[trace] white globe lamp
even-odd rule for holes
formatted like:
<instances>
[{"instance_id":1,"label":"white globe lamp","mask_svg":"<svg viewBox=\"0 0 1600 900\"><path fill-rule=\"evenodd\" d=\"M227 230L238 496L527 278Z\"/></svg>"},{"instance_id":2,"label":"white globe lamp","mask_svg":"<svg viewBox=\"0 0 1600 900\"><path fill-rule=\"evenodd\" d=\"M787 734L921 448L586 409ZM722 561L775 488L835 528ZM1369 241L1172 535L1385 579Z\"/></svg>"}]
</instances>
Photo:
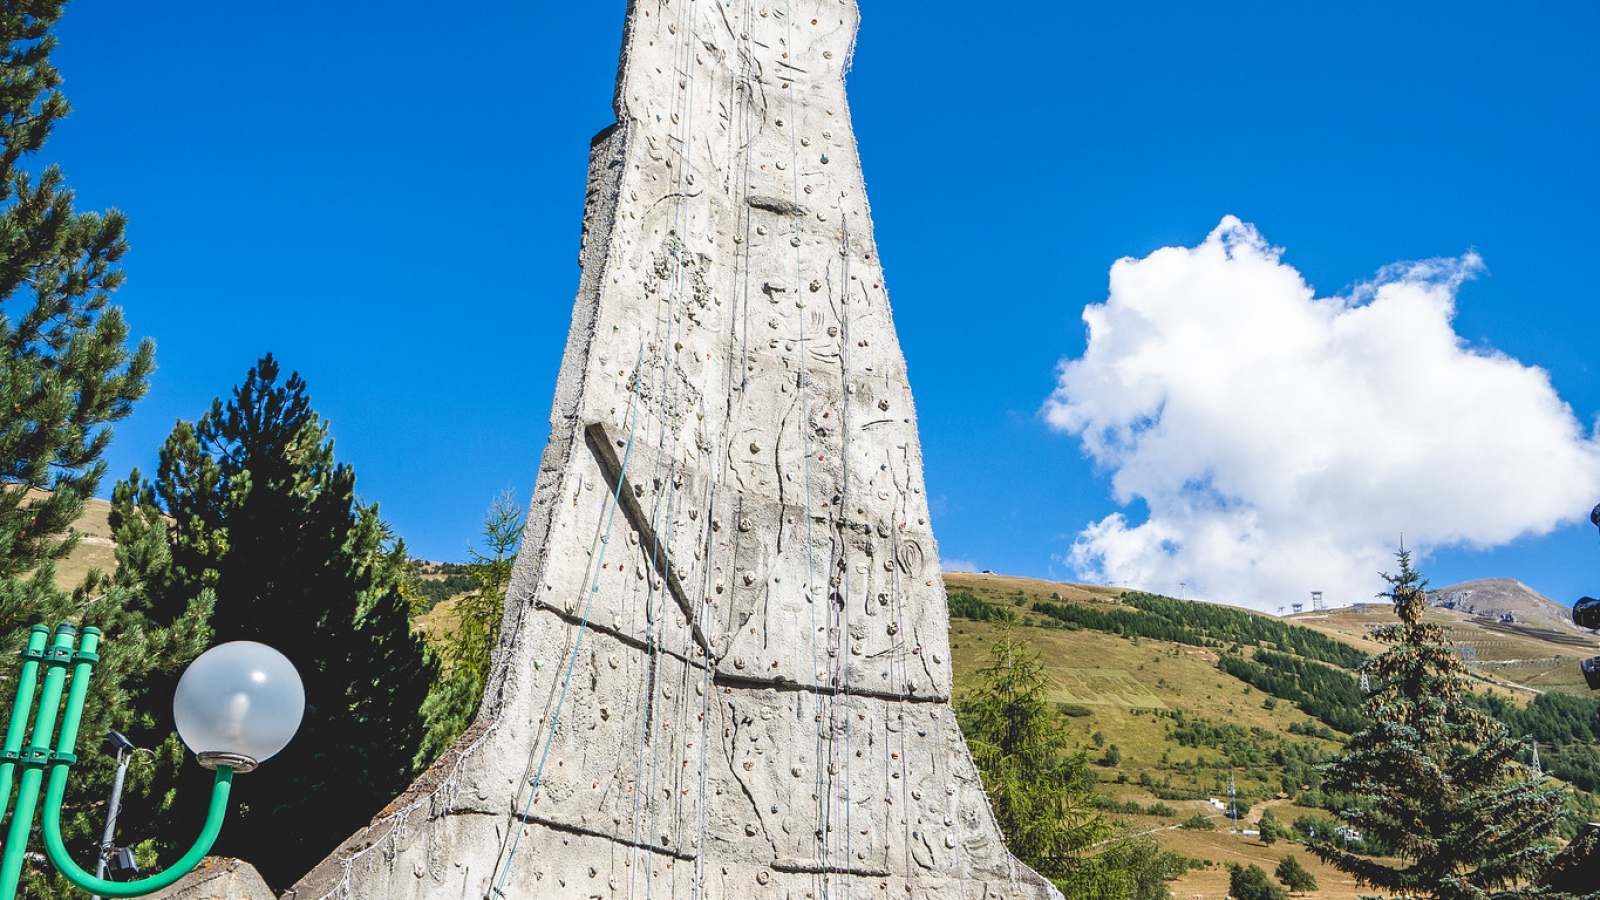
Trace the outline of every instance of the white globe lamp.
<instances>
[{"instance_id":1,"label":"white globe lamp","mask_svg":"<svg viewBox=\"0 0 1600 900\"><path fill-rule=\"evenodd\" d=\"M194 660L181 677L174 697L174 717L180 737L204 767L215 769L225 765L237 772L248 772L283 749L296 732L303 716L305 697L303 684L293 664L276 649L254 641L233 641L213 647Z\"/></svg>"}]
</instances>

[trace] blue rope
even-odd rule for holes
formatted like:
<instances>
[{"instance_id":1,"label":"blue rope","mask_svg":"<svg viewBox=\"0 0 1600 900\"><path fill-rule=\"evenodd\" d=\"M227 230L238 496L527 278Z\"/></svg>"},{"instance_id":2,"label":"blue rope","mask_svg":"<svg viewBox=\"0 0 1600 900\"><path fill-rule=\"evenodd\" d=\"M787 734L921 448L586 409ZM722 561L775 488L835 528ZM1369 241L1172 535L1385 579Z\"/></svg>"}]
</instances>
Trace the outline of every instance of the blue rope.
<instances>
[{"instance_id":1,"label":"blue rope","mask_svg":"<svg viewBox=\"0 0 1600 900\"><path fill-rule=\"evenodd\" d=\"M599 589L598 583L616 511L625 480L637 425L637 407L642 370L642 344L635 369L633 401L630 410L630 430L604 534L601 540L601 552L593 569L594 574L577 635L574 642L565 676L531 788L520 817L525 824L532 806L538 796L543 771L559 720L586 629L593 600ZM509 875L523 829L518 826L506 859L505 866L492 889L493 894L504 896L503 886Z\"/></svg>"}]
</instances>

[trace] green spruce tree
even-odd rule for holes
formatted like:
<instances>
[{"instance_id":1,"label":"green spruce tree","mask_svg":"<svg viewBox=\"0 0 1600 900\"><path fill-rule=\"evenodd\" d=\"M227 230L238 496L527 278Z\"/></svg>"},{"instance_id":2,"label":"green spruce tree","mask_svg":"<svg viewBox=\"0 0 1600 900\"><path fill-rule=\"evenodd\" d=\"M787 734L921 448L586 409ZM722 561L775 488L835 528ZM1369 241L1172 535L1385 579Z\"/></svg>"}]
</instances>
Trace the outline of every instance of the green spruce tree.
<instances>
[{"instance_id":1,"label":"green spruce tree","mask_svg":"<svg viewBox=\"0 0 1600 900\"><path fill-rule=\"evenodd\" d=\"M1009 849L1020 860L1065 888L1073 896L1126 896L1126 886L1107 891L1107 882L1125 885L1125 872L1093 854L1094 845L1111 837L1112 827L1088 803L1095 780L1086 751L1068 752L1068 732L1064 717L1048 700L1049 677L1038 656L1015 632L1019 619L1008 610L994 621L1001 633L991 646L991 663L977 672L978 686L958 704L958 719Z\"/></svg>"},{"instance_id":2,"label":"green spruce tree","mask_svg":"<svg viewBox=\"0 0 1600 900\"><path fill-rule=\"evenodd\" d=\"M429 731L417 755L418 766L428 765L466 730L479 708L490 667L492 653L498 642L506 591L520 541L525 515L509 490L496 497L485 514L483 533L484 550L469 546L470 570L478 588L456 603L456 626L435 651L440 659L441 673L428 697L424 709Z\"/></svg>"},{"instance_id":3,"label":"green spruce tree","mask_svg":"<svg viewBox=\"0 0 1600 900\"><path fill-rule=\"evenodd\" d=\"M1394 852L1394 859L1377 859L1349 852L1325 834L1310 848L1327 863L1397 897L1424 900L1488 900L1530 897L1525 886L1547 866L1552 852L1548 842L1560 820L1562 795L1519 760L1525 749L1502 724L1478 711L1467 698L1467 671L1439 625L1425 622L1426 582L1412 566L1410 553L1398 552L1399 574L1384 575L1399 623L1374 629L1373 637L1391 647L1365 664L1373 689L1365 704L1372 725L1351 738L1344 753L1324 766L1327 790L1367 798L1371 806L1342 812L1345 823Z\"/></svg>"},{"instance_id":4,"label":"green spruce tree","mask_svg":"<svg viewBox=\"0 0 1600 900\"><path fill-rule=\"evenodd\" d=\"M217 641L254 640L276 647L294 663L306 684L307 708L299 733L282 753L235 784L241 812L223 833L216 852L241 856L255 863L269 883L284 884L303 873L402 789L414 774L413 760L424 733L420 709L435 672L410 629L404 583L408 563L403 542L393 540L376 507L357 501L354 470L335 461L328 425L312 411L304 382L296 373L280 384L278 363L269 354L258 362L225 405L219 398L196 425L180 421L163 447L154 484L135 477L118 489L148 516L156 509L170 516L169 554L142 567L143 577L162 583L173 602L210 595L216 598L210 624Z\"/></svg>"}]
</instances>

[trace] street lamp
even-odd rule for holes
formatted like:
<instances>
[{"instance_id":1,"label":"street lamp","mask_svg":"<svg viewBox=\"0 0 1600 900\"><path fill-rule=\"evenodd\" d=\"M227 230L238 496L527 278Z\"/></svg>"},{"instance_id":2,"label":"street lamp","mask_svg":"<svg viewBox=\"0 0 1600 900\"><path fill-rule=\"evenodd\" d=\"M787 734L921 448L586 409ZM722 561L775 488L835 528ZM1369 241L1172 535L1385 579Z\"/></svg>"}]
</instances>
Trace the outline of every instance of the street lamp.
<instances>
[{"instance_id":1,"label":"street lamp","mask_svg":"<svg viewBox=\"0 0 1600 900\"><path fill-rule=\"evenodd\" d=\"M1585 596L1579 599L1574 605L1572 616L1574 622L1581 627L1589 629L1600 629L1600 599ZM1581 661L1580 668L1590 690L1600 690L1600 655ZM1591 522L1600 529L1600 504L1591 512Z\"/></svg>"},{"instance_id":2,"label":"street lamp","mask_svg":"<svg viewBox=\"0 0 1600 900\"><path fill-rule=\"evenodd\" d=\"M76 649L77 628L62 623L52 637L46 625L34 625L31 632L0 760L0 797L9 809L15 769L22 770L0 861L0 898L14 900L45 769L49 769L41 818L46 855L61 875L79 888L109 898L139 897L170 886L194 868L212 847L225 817L234 772L247 772L282 749L298 728L304 705L304 688L292 664L273 648L250 641L228 642L204 652L181 677L174 701L174 714L180 736L204 766L216 772L209 812L198 840L178 862L163 872L133 882L113 882L91 875L70 858L61 835L60 813L92 668L98 657L101 631L87 626ZM45 670L28 746L22 745L42 666ZM70 666L72 670L65 711L59 709ZM58 711L61 715L59 735L55 735Z\"/></svg>"}]
</instances>

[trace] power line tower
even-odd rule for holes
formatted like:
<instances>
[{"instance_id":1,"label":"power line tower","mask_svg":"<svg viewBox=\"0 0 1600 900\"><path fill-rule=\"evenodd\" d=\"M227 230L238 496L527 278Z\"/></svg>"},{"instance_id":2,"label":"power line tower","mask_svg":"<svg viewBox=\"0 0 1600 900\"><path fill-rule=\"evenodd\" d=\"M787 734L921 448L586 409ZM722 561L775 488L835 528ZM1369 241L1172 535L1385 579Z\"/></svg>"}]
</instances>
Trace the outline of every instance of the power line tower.
<instances>
[{"instance_id":1,"label":"power line tower","mask_svg":"<svg viewBox=\"0 0 1600 900\"><path fill-rule=\"evenodd\" d=\"M1531 744L1532 750L1531 766L1535 773L1539 775L1543 775L1542 763L1538 751L1538 743L1536 739L1533 739Z\"/></svg>"},{"instance_id":2,"label":"power line tower","mask_svg":"<svg viewBox=\"0 0 1600 900\"><path fill-rule=\"evenodd\" d=\"M1239 831L1238 822L1238 812L1236 800L1236 790L1234 776L1230 770L1228 785L1227 787L1228 793L1229 813L1232 819L1232 830L1235 834Z\"/></svg>"},{"instance_id":3,"label":"power line tower","mask_svg":"<svg viewBox=\"0 0 1600 900\"><path fill-rule=\"evenodd\" d=\"M1360 688L1363 694L1370 694L1371 690L1369 677L1367 672L1363 670L1360 677Z\"/></svg>"},{"instance_id":4,"label":"power line tower","mask_svg":"<svg viewBox=\"0 0 1600 900\"><path fill-rule=\"evenodd\" d=\"M1325 611L1325 606L1323 600L1323 591L1311 591L1312 603L1312 607L1314 611Z\"/></svg>"}]
</instances>

